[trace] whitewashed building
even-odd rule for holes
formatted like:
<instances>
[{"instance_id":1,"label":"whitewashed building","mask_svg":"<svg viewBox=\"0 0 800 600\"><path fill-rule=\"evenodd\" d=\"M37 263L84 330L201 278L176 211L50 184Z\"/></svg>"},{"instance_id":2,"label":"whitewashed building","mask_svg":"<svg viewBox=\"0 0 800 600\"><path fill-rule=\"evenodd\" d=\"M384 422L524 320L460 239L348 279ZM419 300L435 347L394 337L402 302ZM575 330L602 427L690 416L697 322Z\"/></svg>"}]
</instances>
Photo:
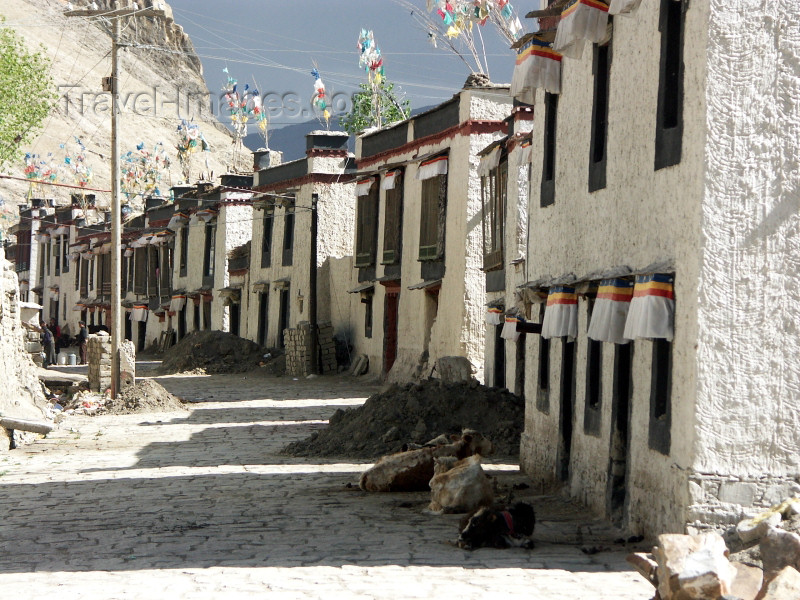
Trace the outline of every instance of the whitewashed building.
<instances>
[{"instance_id":1,"label":"whitewashed building","mask_svg":"<svg viewBox=\"0 0 800 600\"><path fill-rule=\"evenodd\" d=\"M521 57L512 89L520 100L535 103L525 284L505 291L522 315L542 328L542 335L528 334L524 353L526 416L520 459L526 472L545 485L563 482L574 497L644 534L683 530L686 524L728 523L800 490L800 431L796 417L800 404L797 315L800 305L799 257L800 139L800 5L789 0L772 3L666 0L612 0L613 25L606 27L605 14L592 15L601 30L577 32L574 26L537 36L545 51L526 55L549 61L547 68ZM588 7L605 13L602 3L578 1L571 14ZM560 48L564 60L547 54ZM589 39L580 55L581 35ZM561 79L552 79L558 65Z\"/></svg>"},{"instance_id":2,"label":"whitewashed building","mask_svg":"<svg viewBox=\"0 0 800 600\"><path fill-rule=\"evenodd\" d=\"M357 139L356 150L359 178L357 185L358 208L355 256L357 283L350 291L360 299L353 318L355 352L368 355L370 372L399 382L432 375L437 359L444 356L464 356L471 362L479 379L483 373L485 292L481 244L481 195L478 152L493 141L504 136L511 105L507 86L468 87L438 107L392 126L363 134Z\"/></svg>"},{"instance_id":3,"label":"whitewashed building","mask_svg":"<svg viewBox=\"0 0 800 600\"><path fill-rule=\"evenodd\" d=\"M345 293L347 282L335 274L342 271L338 266L343 258L351 256L354 224L354 168L352 155L347 152L347 133L332 131L314 131L307 135L307 157L278 165L273 151L256 152L253 188L255 193L250 254L248 307L246 311L247 337L262 346L284 348L284 330L312 320L309 305L313 270L316 276L317 322L331 321L338 332L348 327L349 312L340 309L341 298ZM316 238L313 229L313 213L316 213Z\"/></svg>"}]
</instances>

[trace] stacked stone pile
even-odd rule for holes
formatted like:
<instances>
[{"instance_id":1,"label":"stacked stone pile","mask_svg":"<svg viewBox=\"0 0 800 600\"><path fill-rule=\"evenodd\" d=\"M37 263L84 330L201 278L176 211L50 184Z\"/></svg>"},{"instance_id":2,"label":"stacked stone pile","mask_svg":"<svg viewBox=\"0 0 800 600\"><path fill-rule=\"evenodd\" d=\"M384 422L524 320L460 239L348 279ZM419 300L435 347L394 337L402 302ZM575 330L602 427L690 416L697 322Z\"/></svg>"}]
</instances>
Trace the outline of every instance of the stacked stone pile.
<instances>
[{"instance_id":1,"label":"stacked stone pile","mask_svg":"<svg viewBox=\"0 0 800 600\"><path fill-rule=\"evenodd\" d=\"M744 521L723 536L713 532L706 532L694 535L666 534L659 536L652 553L635 553L628 556L628 560L656 589L655 600L800 600L800 499L794 498L773 507L768 511ZM738 552L730 554L732 548Z\"/></svg>"},{"instance_id":2,"label":"stacked stone pile","mask_svg":"<svg viewBox=\"0 0 800 600\"><path fill-rule=\"evenodd\" d=\"M311 366L312 353L311 340L311 325L307 322L301 322L296 329L284 329L284 336L286 348L286 375L301 377L312 373ZM332 372L336 370L335 344L333 338L333 326L328 322L318 324L318 340L321 356L320 369L323 374Z\"/></svg>"},{"instance_id":3,"label":"stacked stone pile","mask_svg":"<svg viewBox=\"0 0 800 600\"><path fill-rule=\"evenodd\" d=\"M87 344L88 371L87 375L90 389L101 394L111 386L111 366L112 350L111 337L105 332L99 332L98 334L90 335ZM133 384L135 380L135 347L133 342L125 340L120 346L120 377L122 386Z\"/></svg>"}]
</instances>

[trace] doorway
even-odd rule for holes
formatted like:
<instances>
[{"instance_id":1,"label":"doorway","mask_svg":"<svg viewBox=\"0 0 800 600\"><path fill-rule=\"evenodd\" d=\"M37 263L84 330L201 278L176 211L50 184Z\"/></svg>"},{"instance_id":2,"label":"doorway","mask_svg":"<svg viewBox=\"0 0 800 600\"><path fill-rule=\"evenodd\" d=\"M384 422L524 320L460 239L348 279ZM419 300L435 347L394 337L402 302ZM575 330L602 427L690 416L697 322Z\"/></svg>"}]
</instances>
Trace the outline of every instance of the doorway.
<instances>
[{"instance_id":1,"label":"doorway","mask_svg":"<svg viewBox=\"0 0 800 600\"><path fill-rule=\"evenodd\" d=\"M186 335L186 306L185 304L178 313L177 322L178 320L178 340L183 339Z\"/></svg>"},{"instance_id":2,"label":"doorway","mask_svg":"<svg viewBox=\"0 0 800 600\"><path fill-rule=\"evenodd\" d=\"M269 303L268 292L261 292L259 295L259 320L257 342L260 346L265 347L267 343L268 323L268 313Z\"/></svg>"},{"instance_id":3,"label":"doorway","mask_svg":"<svg viewBox=\"0 0 800 600\"><path fill-rule=\"evenodd\" d=\"M125 340L131 341L133 340L132 329L132 321L128 318L123 317L124 321L124 336Z\"/></svg>"},{"instance_id":4,"label":"doorway","mask_svg":"<svg viewBox=\"0 0 800 600\"><path fill-rule=\"evenodd\" d=\"M493 363L494 371L493 386L499 388L505 388L505 382L506 356L505 347L505 340L502 336L503 324L495 325L494 346L494 358Z\"/></svg>"},{"instance_id":5,"label":"doorway","mask_svg":"<svg viewBox=\"0 0 800 600\"><path fill-rule=\"evenodd\" d=\"M200 315L200 307L199 303L195 303L194 305L193 322L194 330L197 331L201 330Z\"/></svg>"},{"instance_id":6,"label":"doorway","mask_svg":"<svg viewBox=\"0 0 800 600\"><path fill-rule=\"evenodd\" d=\"M211 300L209 296L209 299L203 301L203 330L212 330L212 321Z\"/></svg>"},{"instance_id":7,"label":"doorway","mask_svg":"<svg viewBox=\"0 0 800 600\"><path fill-rule=\"evenodd\" d=\"M397 357L398 340L398 330L399 288L387 288L385 299L385 316L384 339L384 373L388 374L392 367Z\"/></svg>"},{"instance_id":8,"label":"doorway","mask_svg":"<svg viewBox=\"0 0 800 600\"><path fill-rule=\"evenodd\" d=\"M233 335L240 336L240 325L241 305L238 303L234 303L232 302L229 307L230 325L230 331Z\"/></svg>"},{"instance_id":9,"label":"doorway","mask_svg":"<svg viewBox=\"0 0 800 600\"><path fill-rule=\"evenodd\" d=\"M524 397L525 392L526 350L526 333L521 333L516 343L515 372L514 388L513 393L520 397Z\"/></svg>"},{"instance_id":10,"label":"doorway","mask_svg":"<svg viewBox=\"0 0 800 600\"><path fill-rule=\"evenodd\" d=\"M279 318L278 325L279 329L278 333L279 347L284 349L285 345L285 330L289 327L290 317L289 310L290 312L289 289L281 289L279 293Z\"/></svg>"},{"instance_id":11,"label":"doorway","mask_svg":"<svg viewBox=\"0 0 800 600\"><path fill-rule=\"evenodd\" d=\"M137 348L137 352L143 352L146 346L146 322L139 321L137 335L138 333Z\"/></svg>"},{"instance_id":12,"label":"doorway","mask_svg":"<svg viewBox=\"0 0 800 600\"><path fill-rule=\"evenodd\" d=\"M559 436L558 445L557 476L563 482L569 482L570 466L575 390L575 363L576 343L565 337L562 340L562 349L560 383Z\"/></svg>"},{"instance_id":13,"label":"doorway","mask_svg":"<svg viewBox=\"0 0 800 600\"><path fill-rule=\"evenodd\" d=\"M629 426L631 399L633 388L632 372L633 342L626 344L615 344L613 388L612 389L612 407L609 461L606 498L607 514L615 525L624 527L626 520L626 505L628 494L628 458L630 438Z\"/></svg>"}]
</instances>

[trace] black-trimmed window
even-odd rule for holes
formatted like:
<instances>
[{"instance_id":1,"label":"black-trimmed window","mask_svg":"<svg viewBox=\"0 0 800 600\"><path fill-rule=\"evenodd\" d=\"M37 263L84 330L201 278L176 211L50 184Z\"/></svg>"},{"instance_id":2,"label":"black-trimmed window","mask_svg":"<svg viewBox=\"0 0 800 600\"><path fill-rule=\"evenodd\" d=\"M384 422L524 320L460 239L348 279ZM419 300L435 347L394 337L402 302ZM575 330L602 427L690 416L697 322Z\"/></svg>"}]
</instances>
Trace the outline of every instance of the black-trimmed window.
<instances>
[{"instance_id":1,"label":"black-trimmed window","mask_svg":"<svg viewBox=\"0 0 800 600\"><path fill-rule=\"evenodd\" d=\"M184 225L180 230L179 239L180 248L179 277L185 277L187 273L188 250L189 246L188 241L189 236L188 233L188 225Z\"/></svg>"},{"instance_id":2,"label":"black-trimmed window","mask_svg":"<svg viewBox=\"0 0 800 600\"><path fill-rule=\"evenodd\" d=\"M215 266L216 222L211 221L205 224L205 241L204 252L203 275L204 278L213 277Z\"/></svg>"},{"instance_id":3,"label":"black-trimmed window","mask_svg":"<svg viewBox=\"0 0 800 600\"><path fill-rule=\"evenodd\" d=\"M545 207L554 204L555 198L556 152L557 124L558 94L545 93L544 101L545 105L543 164L540 192L540 206Z\"/></svg>"},{"instance_id":4,"label":"black-trimmed window","mask_svg":"<svg viewBox=\"0 0 800 600\"><path fill-rule=\"evenodd\" d=\"M69 267L69 246L67 237L61 237L61 269L62 273L68 273L70 268Z\"/></svg>"},{"instance_id":5,"label":"black-trimmed window","mask_svg":"<svg viewBox=\"0 0 800 600\"><path fill-rule=\"evenodd\" d=\"M95 271L97 262L94 256L88 261L88 284L90 292L95 290Z\"/></svg>"},{"instance_id":6,"label":"black-trimmed window","mask_svg":"<svg viewBox=\"0 0 800 600\"><path fill-rule=\"evenodd\" d=\"M610 77L612 58L612 43L611 40L602 45L594 44L593 66L594 84L589 170L588 190L592 192L606 187L607 144L610 83Z\"/></svg>"},{"instance_id":7,"label":"black-trimmed window","mask_svg":"<svg viewBox=\"0 0 800 600\"><path fill-rule=\"evenodd\" d=\"M147 294L147 247L144 247L135 249L134 256L134 293L141 296Z\"/></svg>"},{"instance_id":8,"label":"black-trimmed window","mask_svg":"<svg viewBox=\"0 0 800 600\"><path fill-rule=\"evenodd\" d=\"M61 250L62 240L60 236L57 236L52 244L52 248L53 254L55 258L54 271L54 276L59 276L61 272Z\"/></svg>"},{"instance_id":9,"label":"black-trimmed window","mask_svg":"<svg viewBox=\"0 0 800 600\"><path fill-rule=\"evenodd\" d=\"M374 295L370 293L368 294L364 294L361 300L365 307L365 338L372 338L373 326L373 301Z\"/></svg>"},{"instance_id":10,"label":"black-trimmed window","mask_svg":"<svg viewBox=\"0 0 800 600\"><path fill-rule=\"evenodd\" d=\"M584 418L584 433L599 436L601 423L602 381L602 358L603 342L588 338L587 343L587 351Z\"/></svg>"},{"instance_id":11,"label":"black-trimmed window","mask_svg":"<svg viewBox=\"0 0 800 600\"><path fill-rule=\"evenodd\" d=\"M381 264L388 265L400 264L402 255L403 204L404 194L404 170L397 170L393 176L394 180L394 188L385 191L385 209L383 251Z\"/></svg>"},{"instance_id":12,"label":"black-trimmed window","mask_svg":"<svg viewBox=\"0 0 800 600\"><path fill-rule=\"evenodd\" d=\"M111 272L111 253L105 253L100 255L99 259L100 263L98 277L100 280L99 290L101 295L106 296L110 296L111 294L112 281Z\"/></svg>"},{"instance_id":13,"label":"black-trimmed window","mask_svg":"<svg viewBox=\"0 0 800 600\"><path fill-rule=\"evenodd\" d=\"M81 267L84 260L79 256L76 264L75 273L75 282L74 280L75 291L80 291L81 275Z\"/></svg>"},{"instance_id":14,"label":"black-trimmed window","mask_svg":"<svg viewBox=\"0 0 800 600\"><path fill-rule=\"evenodd\" d=\"M683 60L685 3L681 0L661 0L659 28L661 32L661 46L655 151L655 170L678 164L681 162L683 122Z\"/></svg>"},{"instance_id":15,"label":"black-trimmed window","mask_svg":"<svg viewBox=\"0 0 800 600\"><path fill-rule=\"evenodd\" d=\"M285 207L283 246L282 259L282 266L291 266L293 261L293 249L295 222L295 202L293 198L288 206Z\"/></svg>"},{"instance_id":16,"label":"black-trimmed window","mask_svg":"<svg viewBox=\"0 0 800 600\"><path fill-rule=\"evenodd\" d=\"M653 343L650 401L649 447L665 455L669 455L671 439L671 380L672 358L672 343L664 339L654 339Z\"/></svg>"},{"instance_id":17,"label":"black-trimmed window","mask_svg":"<svg viewBox=\"0 0 800 600\"><path fill-rule=\"evenodd\" d=\"M274 206L268 206L263 209L261 248L261 268L270 268L272 260L272 248L274 224Z\"/></svg>"},{"instance_id":18,"label":"black-trimmed window","mask_svg":"<svg viewBox=\"0 0 800 600\"><path fill-rule=\"evenodd\" d=\"M90 261L81 257L80 262L80 296L84 298L88 297L88 276L90 265Z\"/></svg>"},{"instance_id":19,"label":"black-trimmed window","mask_svg":"<svg viewBox=\"0 0 800 600\"><path fill-rule=\"evenodd\" d=\"M161 262L159 282L160 284L160 294L162 297L170 295L171 293L173 258L173 247L170 245L161 247Z\"/></svg>"},{"instance_id":20,"label":"black-trimmed window","mask_svg":"<svg viewBox=\"0 0 800 600\"><path fill-rule=\"evenodd\" d=\"M550 369L550 340L545 338L540 335L539 340L537 389L536 404L538 411L549 414ZM540 308L540 314L539 323L543 321L545 306L543 303Z\"/></svg>"},{"instance_id":21,"label":"black-trimmed window","mask_svg":"<svg viewBox=\"0 0 800 600\"><path fill-rule=\"evenodd\" d=\"M437 261L444 259L445 228L447 197L447 175L438 175L422 181L421 211L420 222L419 261Z\"/></svg>"},{"instance_id":22,"label":"black-trimmed window","mask_svg":"<svg viewBox=\"0 0 800 600\"><path fill-rule=\"evenodd\" d=\"M504 237L507 197L508 175L508 164L507 157L504 157L496 168L492 169L489 174L481 178L482 204L483 212L482 216L483 236L483 270L488 271L502 268L504 259Z\"/></svg>"},{"instance_id":23,"label":"black-trimmed window","mask_svg":"<svg viewBox=\"0 0 800 600\"><path fill-rule=\"evenodd\" d=\"M376 258L379 202L379 185L374 177L368 193L357 197L357 215L356 248L355 266L359 268L374 266Z\"/></svg>"}]
</instances>

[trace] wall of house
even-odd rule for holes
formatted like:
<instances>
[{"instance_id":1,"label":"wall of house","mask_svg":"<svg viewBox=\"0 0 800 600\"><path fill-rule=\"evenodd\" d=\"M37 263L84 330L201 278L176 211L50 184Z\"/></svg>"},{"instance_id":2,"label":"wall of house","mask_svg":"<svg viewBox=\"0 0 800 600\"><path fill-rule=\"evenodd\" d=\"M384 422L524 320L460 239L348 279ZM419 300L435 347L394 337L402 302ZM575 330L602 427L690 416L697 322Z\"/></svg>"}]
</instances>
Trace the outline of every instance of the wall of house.
<instances>
[{"instance_id":1,"label":"wall of house","mask_svg":"<svg viewBox=\"0 0 800 600\"><path fill-rule=\"evenodd\" d=\"M800 389L800 365L795 358L800 350L797 317L800 307L798 268L800 161L800 5L790 0L767 3L710 1L709 42L703 48L709 59L704 101L710 107L705 122L710 130L703 158L706 174L702 199L703 235L698 296L697 403L698 429L690 488L692 504L688 521L729 522L751 506L768 506L800 492Z\"/></svg>"},{"instance_id":2,"label":"wall of house","mask_svg":"<svg viewBox=\"0 0 800 600\"><path fill-rule=\"evenodd\" d=\"M542 93L537 96L533 134L534 153L529 216L530 225L527 276L531 280L572 275L578 279L624 265L636 270L665 260L675 267L675 337L672 350L672 420L670 453L666 456L648 447L651 341L637 340L634 347L633 392L630 426L627 510L630 530L648 533L683 530L688 494L687 470L693 463L696 388L697 293L699 276L700 210L704 182L705 108L705 67L708 8L700 3L690 3L685 20L683 130L682 160L678 165L654 171L656 116L660 51L659 2L644 3L633 17L614 19L607 147L607 188L589 194L587 185L593 92L591 45L587 45L582 60L563 60L562 92L558 104L555 205L539 207L545 107ZM585 302L581 302L575 384L570 491L600 513L606 510L611 422L611 378L613 347L604 343L600 438L583 433L587 316ZM538 410L538 336L527 336L526 421L521 450L523 468L544 486L557 482L555 452L558 433L561 340L551 340L550 361L549 411Z\"/></svg>"},{"instance_id":3,"label":"wall of house","mask_svg":"<svg viewBox=\"0 0 800 600\"><path fill-rule=\"evenodd\" d=\"M212 303L212 330L230 331L229 310L219 296L218 291L231 285L228 270L228 253L234 249L250 241L253 229L253 207L248 205L237 205L221 204L217 220L218 226L215 242L214 299ZM247 312L243 310L240 333L244 333L247 328L246 322ZM243 289L242 296L246 295L247 291Z\"/></svg>"},{"instance_id":4,"label":"wall of house","mask_svg":"<svg viewBox=\"0 0 800 600\"><path fill-rule=\"evenodd\" d=\"M437 358L459 354L469 359L478 378L483 379L485 312L485 287L482 269L481 196L477 152L503 135L499 128L496 133L486 134L457 135L417 148L398 152L368 167L371 172L386 164L406 163L404 179L401 291L399 301L397 359L387 376L389 381L404 381L432 376ZM419 157L449 150L448 173L448 195L445 240L445 271L438 297L438 310L430 328L427 318L435 310L431 296L421 289L407 289L423 280L418 259L419 246L422 182L416 179ZM374 290L372 338L364 336L364 306L357 306L353 319L357 352L369 356L371 373L380 374L383 368L385 303L385 288L377 283ZM460 93L459 117L461 122L478 119L500 121L510 113L510 98L501 94L488 94L466 90ZM385 192L381 191L378 230L378 258L382 255L385 214ZM384 267L377 265L376 278L384 275ZM413 140L413 119L408 135Z\"/></svg>"}]
</instances>

